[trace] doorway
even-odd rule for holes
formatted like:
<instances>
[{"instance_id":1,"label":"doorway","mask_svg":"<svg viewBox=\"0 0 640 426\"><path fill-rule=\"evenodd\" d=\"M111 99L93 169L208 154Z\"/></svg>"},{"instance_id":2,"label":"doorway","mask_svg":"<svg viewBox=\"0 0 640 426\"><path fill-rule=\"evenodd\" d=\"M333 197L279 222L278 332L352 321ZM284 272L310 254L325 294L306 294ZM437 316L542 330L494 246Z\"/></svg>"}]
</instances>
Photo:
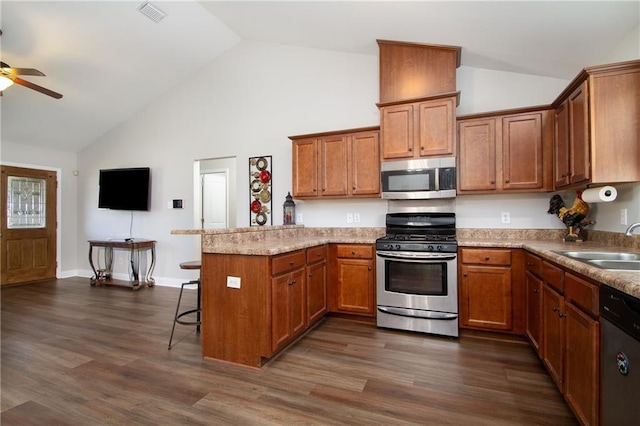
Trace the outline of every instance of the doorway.
<instances>
[{"instance_id":1,"label":"doorway","mask_svg":"<svg viewBox=\"0 0 640 426\"><path fill-rule=\"evenodd\" d=\"M0 261L0 285L8 285L56 278L57 234L57 175L55 171L6 166L1 166L0 196L1 200L0 241L1 248Z\"/></svg>"},{"instance_id":2,"label":"doorway","mask_svg":"<svg viewBox=\"0 0 640 426\"><path fill-rule=\"evenodd\" d=\"M196 229L208 229L231 228L236 226L236 157L223 157L197 160L194 165L194 224Z\"/></svg>"}]
</instances>

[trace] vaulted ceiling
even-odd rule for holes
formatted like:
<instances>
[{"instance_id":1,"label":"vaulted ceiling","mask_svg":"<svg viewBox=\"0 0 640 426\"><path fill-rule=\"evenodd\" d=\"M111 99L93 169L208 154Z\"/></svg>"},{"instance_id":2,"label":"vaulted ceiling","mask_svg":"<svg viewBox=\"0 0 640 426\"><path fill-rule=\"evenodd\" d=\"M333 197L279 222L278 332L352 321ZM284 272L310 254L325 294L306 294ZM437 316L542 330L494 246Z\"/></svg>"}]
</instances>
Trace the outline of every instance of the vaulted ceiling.
<instances>
[{"instance_id":1,"label":"vaulted ceiling","mask_svg":"<svg viewBox=\"0 0 640 426\"><path fill-rule=\"evenodd\" d=\"M396 40L462 46L462 66L467 66L570 79L585 66L599 64L640 23L640 1L634 1L447 1L172 1L150 1L167 15L156 24L137 10L145 1L4 1L0 2L1 60L11 66L36 68L48 76L24 78L65 95L60 101L16 85L5 90L0 100L2 140L71 152L77 152L196 72L223 52L243 40L261 41L377 56L376 39Z\"/></svg>"}]
</instances>

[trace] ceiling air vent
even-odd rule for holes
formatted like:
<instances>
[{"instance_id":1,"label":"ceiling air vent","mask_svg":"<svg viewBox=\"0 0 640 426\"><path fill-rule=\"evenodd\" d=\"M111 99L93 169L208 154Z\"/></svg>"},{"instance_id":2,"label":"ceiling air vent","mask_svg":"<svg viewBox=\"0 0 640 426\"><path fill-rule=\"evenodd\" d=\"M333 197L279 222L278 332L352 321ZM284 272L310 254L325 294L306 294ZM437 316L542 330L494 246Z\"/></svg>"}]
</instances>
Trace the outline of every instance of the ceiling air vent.
<instances>
[{"instance_id":1,"label":"ceiling air vent","mask_svg":"<svg viewBox=\"0 0 640 426\"><path fill-rule=\"evenodd\" d=\"M147 2L139 6L138 10L156 23L163 19L167 15L160 10L156 7Z\"/></svg>"}]
</instances>

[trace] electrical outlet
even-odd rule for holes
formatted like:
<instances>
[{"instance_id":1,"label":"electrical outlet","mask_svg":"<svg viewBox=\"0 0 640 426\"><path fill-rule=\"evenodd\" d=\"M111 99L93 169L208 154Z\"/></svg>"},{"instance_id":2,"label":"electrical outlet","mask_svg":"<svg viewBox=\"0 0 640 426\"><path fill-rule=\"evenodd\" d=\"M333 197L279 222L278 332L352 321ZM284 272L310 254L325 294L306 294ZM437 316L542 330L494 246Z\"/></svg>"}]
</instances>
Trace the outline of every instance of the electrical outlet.
<instances>
[{"instance_id":1,"label":"electrical outlet","mask_svg":"<svg viewBox=\"0 0 640 426\"><path fill-rule=\"evenodd\" d=\"M299 224L303 223L303 214L301 213L297 213L296 216L296 223Z\"/></svg>"},{"instance_id":2,"label":"electrical outlet","mask_svg":"<svg viewBox=\"0 0 640 426\"><path fill-rule=\"evenodd\" d=\"M227 276L227 287L232 288L240 289L241 287L241 278L239 277Z\"/></svg>"},{"instance_id":3,"label":"electrical outlet","mask_svg":"<svg viewBox=\"0 0 640 426\"><path fill-rule=\"evenodd\" d=\"M347 217L346 222L349 223L353 223L354 217L353 219L353 214L351 213L347 213Z\"/></svg>"},{"instance_id":4,"label":"electrical outlet","mask_svg":"<svg viewBox=\"0 0 640 426\"><path fill-rule=\"evenodd\" d=\"M360 221L360 214L358 213L354 213L354 221L355 223L359 223Z\"/></svg>"},{"instance_id":5,"label":"electrical outlet","mask_svg":"<svg viewBox=\"0 0 640 426\"><path fill-rule=\"evenodd\" d=\"M502 212L501 215L501 223L504 224L510 224L511 220L510 219L510 212Z\"/></svg>"},{"instance_id":6,"label":"electrical outlet","mask_svg":"<svg viewBox=\"0 0 640 426\"><path fill-rule=\"evenodd\" d=\"M625 226L628 224L627 221L627 210L628 209L624 208L620 210L620 224Z\"/></svg>"}]
</instances>

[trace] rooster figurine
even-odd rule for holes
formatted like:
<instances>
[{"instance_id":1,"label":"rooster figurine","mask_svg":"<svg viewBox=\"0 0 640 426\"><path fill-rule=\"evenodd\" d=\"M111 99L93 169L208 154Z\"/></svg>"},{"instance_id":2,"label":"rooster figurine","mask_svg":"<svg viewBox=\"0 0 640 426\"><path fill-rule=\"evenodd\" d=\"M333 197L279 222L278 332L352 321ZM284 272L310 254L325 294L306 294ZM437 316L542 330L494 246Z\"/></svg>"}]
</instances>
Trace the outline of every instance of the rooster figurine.
<instances>
[{"instance_id":1,"label":"rooster figurine","mask_svg":"<svg viewBox=\"0 0 640 426\"><path fill-rule=\"evenodd\" d=\"M563 199L557 194L550 199L548 214L556 214L567 227L568 231L564 241L582 241L580 234L583 228L596 222L592 221L584 221L589 212L589 205L581 199L582 191L577 191L575 200L572 207L570 209L566 208Z\"/></svg>"}]
</instances>

